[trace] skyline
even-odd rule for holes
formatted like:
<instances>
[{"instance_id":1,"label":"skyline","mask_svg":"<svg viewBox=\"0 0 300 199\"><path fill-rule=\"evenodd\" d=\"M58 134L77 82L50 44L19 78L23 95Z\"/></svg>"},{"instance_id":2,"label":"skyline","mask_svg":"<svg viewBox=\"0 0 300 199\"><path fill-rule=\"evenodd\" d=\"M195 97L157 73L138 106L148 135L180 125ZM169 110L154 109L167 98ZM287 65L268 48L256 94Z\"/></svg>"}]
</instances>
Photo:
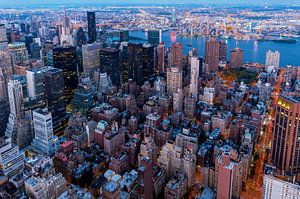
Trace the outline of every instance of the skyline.
<instances>
[{"instance_id":1,"label":"skyline","mask_svg":"<svg viewBox=\"0 0 300 199\"><path fill-rule=\"evenodd\" d=\"M141 2L137 0L129 0L125 3L121 0L104 0L100 2L96 0L85 0L81 1L75 0L76 1L68 0L51 0L51 2L50 2L46 0L29 0L25 2L22 0L16 0L12 1L0 1L0 5L3 6L12 6L35 5L44 5L49 4L47 5L66 4L76 5L93 4L97 5L106 4L136 4L140 5L147 4L218 4L216 5L224 4L247 5L263 5L267 4L272 5L300 5L300 2L297 0L278 0L274 1L270 0L259 1L255 0L256 1L241 0L237 2L236 0L194 0L187 2L183 0L162 0L158 2L157 0L150 0L146 2Z\"/></svg>"}]
</instances>

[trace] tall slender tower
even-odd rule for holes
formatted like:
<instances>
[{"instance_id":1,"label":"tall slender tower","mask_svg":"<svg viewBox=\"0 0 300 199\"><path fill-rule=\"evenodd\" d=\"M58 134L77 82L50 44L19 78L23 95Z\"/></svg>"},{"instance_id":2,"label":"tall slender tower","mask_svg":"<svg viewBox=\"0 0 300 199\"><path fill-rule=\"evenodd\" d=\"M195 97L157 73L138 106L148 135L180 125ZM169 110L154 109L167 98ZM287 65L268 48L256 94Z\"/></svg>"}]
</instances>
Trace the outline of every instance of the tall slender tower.
<instances>
[{"instance_id":1,"label":"tall slender tower","mask_svg":"<svg viewBox=\"0 0 300 199\"><path fill-rule=\"evenodd\" d=\"M177 42L173 44L172 43L171 50L171 61L170 66L173 67L180 69L182 68L183 55L182 52L183 54L183 49L182 45L178 42Z\"/></svg>"},{"instance_id":2,"label":"tall slender tower","mask_svg":"<svg viewBox=\"0 0 300 199\"><path fill-rule=\"evenodd\" d=\"M190 89L190 93L192 96L193 97L197 99L198 93L198 88L199 90L198 86L199 76L200 59L197 57L192 57L191 60L191 74Z\"/></svg>"},{"instance_id":3,"label":"tall slender tower","mask_svg":"<svg viewBox=\"0 0 300 199\"><path fill-rule=\"evenodd\" d=\"M96 21L95 12L87 12L88 29L88 33L89 43L91 43L95 42L97 37L96 26Z\"/></svg>"},{"instance_id":4,"label":"tall slender tower","mask_svg":"<svg viewBox=\"0 0 300 199\"><path fill-rule=\"evenodd\" d=\"M218 67L220 55L220 44L217 40L216 38L211 38L210 40L206 42L205 59L205 63L208 64L209 70L209 72L214 72L218 70Z\"/></svg>"},{"instance_id":5,"label":"tall slender tower","mask_svg":"<svg viewBox=\"0 0 300 199\"><path fill-rule=\"evenodd\" d=\"M291 174L295 174L300 173L300 147L296 147L300 145L299 133L300 129L300 124L299 120L300 114L300 97L287 94L283 94L279 98L276 110L275 120L273 124L273 136L272 151L271 155L273 164L283 173L288 172Z\"/></svg>"}]
</instances>

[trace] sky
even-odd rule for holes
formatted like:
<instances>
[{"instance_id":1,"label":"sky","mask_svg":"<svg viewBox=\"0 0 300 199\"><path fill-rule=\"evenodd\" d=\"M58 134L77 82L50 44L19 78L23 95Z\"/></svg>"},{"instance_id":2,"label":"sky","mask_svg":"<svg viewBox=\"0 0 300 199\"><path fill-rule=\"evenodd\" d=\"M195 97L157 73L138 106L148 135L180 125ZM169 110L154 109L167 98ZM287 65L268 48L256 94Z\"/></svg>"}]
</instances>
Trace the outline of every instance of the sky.
<instances>
[{"instance_id":1,"label":"sky","mask_svg":"<svg viewBox=\"0 0 300 199\"><path fill-rule=\"evenodd\" d=\"M104 4L109 3L109 4L113 3L120 4L120 3L124 4L129 3L133 4L152 3L164 3L168 4L187 3L191 4L194 3L201 3L205 4L209 3L214 4L264 4L300 4L300 0L0 0L0 5L8 5L13 6L18 5L51 4L80 4L89 3L87 4L95 3L99 4L103 3Z\"/></svg>"}]
</instances>

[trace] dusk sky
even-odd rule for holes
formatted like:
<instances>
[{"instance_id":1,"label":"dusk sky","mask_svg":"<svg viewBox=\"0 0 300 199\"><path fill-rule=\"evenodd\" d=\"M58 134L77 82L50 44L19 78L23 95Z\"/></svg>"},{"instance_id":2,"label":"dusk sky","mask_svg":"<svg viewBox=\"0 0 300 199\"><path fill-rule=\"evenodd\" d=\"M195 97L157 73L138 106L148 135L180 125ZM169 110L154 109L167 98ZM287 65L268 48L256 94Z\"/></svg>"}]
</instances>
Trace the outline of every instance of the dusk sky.
<instances>
[{"instance_id":1,"label":"dusk sky","mask_svg":"<svg viewBox=\"0 0 300 199\"><path fill-rule=\"evenodd\" d=\"M137 0L0 0L0 5L10 5L12 6L17 5L48 4L71 4L98 3L96 4L105 3L135 3L133 4L140 3L206 3L216 3L220 4L224 3L228 3L233 4L231 3L242 4L265 4L263 3L270 4L268 3L275 4L300 4L300 0L143 0L145 1Z\"/></svg>"}]
</instances>

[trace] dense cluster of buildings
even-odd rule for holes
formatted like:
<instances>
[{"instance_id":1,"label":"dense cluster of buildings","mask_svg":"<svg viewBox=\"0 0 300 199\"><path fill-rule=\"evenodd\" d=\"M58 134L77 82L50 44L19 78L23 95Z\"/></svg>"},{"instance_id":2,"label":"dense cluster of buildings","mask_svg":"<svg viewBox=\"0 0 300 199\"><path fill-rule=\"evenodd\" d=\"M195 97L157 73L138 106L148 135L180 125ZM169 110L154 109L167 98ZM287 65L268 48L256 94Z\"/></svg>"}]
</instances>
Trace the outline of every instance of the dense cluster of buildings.
<instances>
[{"instance_id":1,"label":"dense cluster of buildings","mask_svg":"<svg viewBox=\"0 0 300 199\"><path fill-rule=\"evenodd\" d=\"M280 52L267 51L265 67L243 63L243 50L239 48L230 49L230 56L227 56L228 46L214 35L207 39L205 46L205 58L200 57L196 49L191 49L188 55L184 55L182 43L174 42L168 49L163 43L160 29L148 29L145 44L130 42L128 30L118 29L118 42L109 42L106 32L96 26L96 12L87 12L86 21L87 25L82 26L71 22L65 11L54 31L42 34L44 26L42 21L34 20L29 23L25 21L12 21L0 27L0 198L27 196L33 198L96 198L101 197L106 199L133 198L175 198L192 197L225 199L240 198L254 190L260 192L264 198L288 197L295 198L299 197L300 165L299 131L300 105L300 70L291 66L279 68ZM225 73L239 70L256 76L251 82L245 83L236 76ZM176 25L176 19L173 14L171 21ZM254 189L251 185L253 181L258 184ZM264 162L269 164L264 169Z\"/></svg>"}]
</instances>

